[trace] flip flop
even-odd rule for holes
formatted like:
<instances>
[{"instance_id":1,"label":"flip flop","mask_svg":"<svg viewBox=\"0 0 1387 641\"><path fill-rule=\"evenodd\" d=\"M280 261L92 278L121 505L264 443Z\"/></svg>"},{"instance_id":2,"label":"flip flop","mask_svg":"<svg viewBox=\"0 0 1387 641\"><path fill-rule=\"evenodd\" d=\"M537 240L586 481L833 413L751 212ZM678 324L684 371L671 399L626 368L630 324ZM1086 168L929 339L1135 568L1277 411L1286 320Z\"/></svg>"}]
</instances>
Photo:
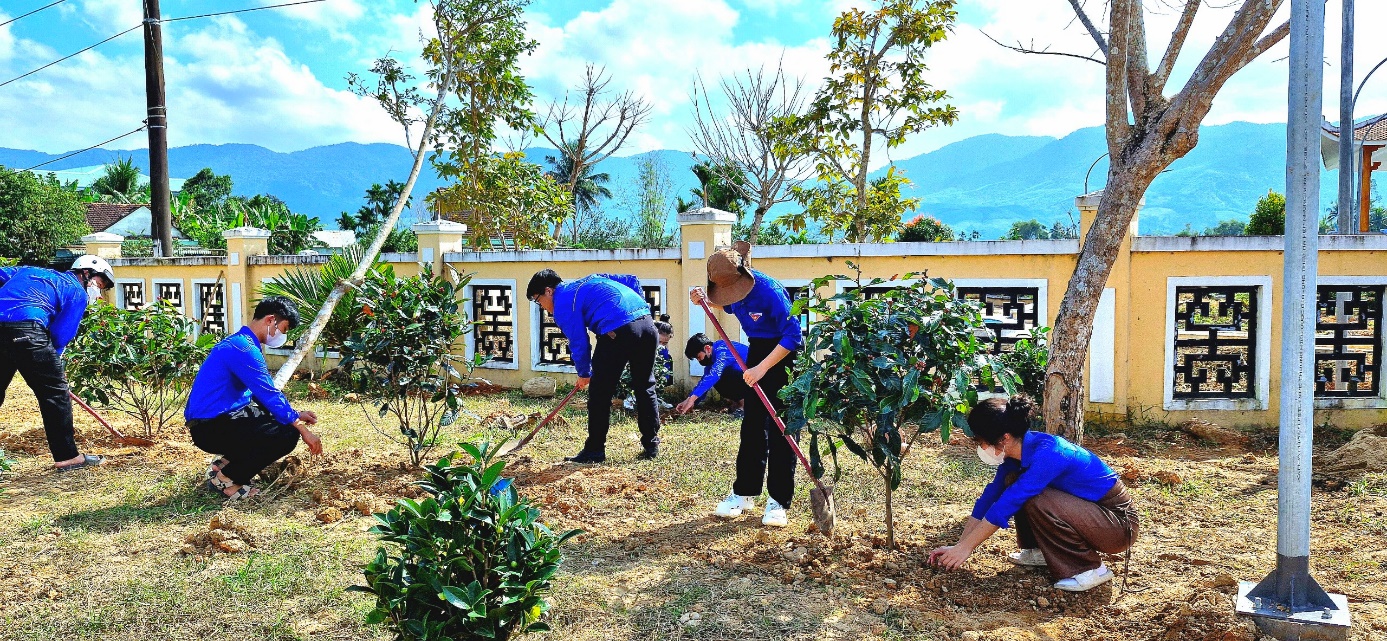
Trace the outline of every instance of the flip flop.
<instances>
[{"instance_id":1,"label":"flip flop","mask_svg":"<svg viewBox=\"0 0 1387 641\"><path fill-rule=\"evenodd\" d=\"M88 454L83 456L82 462L66 466L55 468L60 472L68 472L79 469L89 467L99 466L103 464L105 460L102 456Z\"/></svg>"}]
</instances>

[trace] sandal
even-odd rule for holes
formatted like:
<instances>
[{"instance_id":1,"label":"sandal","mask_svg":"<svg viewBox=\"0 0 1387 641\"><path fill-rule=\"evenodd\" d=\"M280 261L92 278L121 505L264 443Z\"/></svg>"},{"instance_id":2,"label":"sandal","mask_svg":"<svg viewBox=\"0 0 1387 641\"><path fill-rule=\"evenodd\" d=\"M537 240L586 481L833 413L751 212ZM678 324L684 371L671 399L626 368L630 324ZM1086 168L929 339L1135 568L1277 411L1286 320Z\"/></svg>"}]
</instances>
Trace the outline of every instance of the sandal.
<instances>
[{"instance_id":1,"label":"sandal","mask_svg":"<svg viewBox=\"0 0 1387 641\"><path fill-rule=\"evenodd\" d=\"M210 462L207 472L207 479L214 479L219 475L221 471L229 462L224 456L220 456Z\"/></svg>"},{"instance_id":2,"label":"sandal","mask_svg":"<svg viewBox=\"0 0 1387 641\"><path fill-rule=\"evenodd\" d=\"M78 463L70 465L57 467L57 471L62 472L68 472L83 468L103 465L105 460L102 456L88 454L83 456L83 460Z\"/></svg>"},{"instance_id":3,"label":"sandal","mask_svg":"<svg viewBox=\"0 0 1387 641\"><path fill-rule=\"evenodd\" d=\"M220 497L228 502L239 501L257 496L259 492L258 488L255 488L248 485L235 486L234 484L222 482L212 479L202 486L203 489ZM233 486L239 488L228 495L226 491Z\"/></svg>"}]
</instances>

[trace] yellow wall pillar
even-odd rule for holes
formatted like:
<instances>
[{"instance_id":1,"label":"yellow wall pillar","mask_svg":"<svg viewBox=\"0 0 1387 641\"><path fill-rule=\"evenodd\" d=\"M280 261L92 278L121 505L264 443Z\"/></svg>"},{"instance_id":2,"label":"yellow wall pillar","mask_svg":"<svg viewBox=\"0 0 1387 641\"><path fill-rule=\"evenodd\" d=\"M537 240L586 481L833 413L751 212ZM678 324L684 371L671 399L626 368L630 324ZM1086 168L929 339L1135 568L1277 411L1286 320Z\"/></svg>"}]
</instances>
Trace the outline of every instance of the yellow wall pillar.
<instances>
[{"instance_id":1,"label":"yellow wall pillar","mask_svg":"<svg viewBox=\"0 0 1387 641\"><path fill-rule=\"evenodd\" d=\"M1131 309L1131 251L1133 238L1137 235L1138 215L1134 215L1120 247L1093 319L1093 332L1089 347L1087 388L1090 413L1126 415L1131 394L1129 376ZM1096 219L1103 193L1101 190L1077 197L1075 203L1080 215L1080 246ZM1145 199L1138 206L1138 213Z\"/></svg>"},{"instance_id":2,"label":"yellow wall pillar","mask_svg":"<svg viewBox=\"0 0 1387 641\"><path fill-rule=\"evenodd\" d=\"M122 258L122 245L124 237L113 233L105 232L97 232L80 238L85 246L84 253L105 259Z\"/></svg>"},{"instance_id":3,"label":"yellow wall pillar","mask_svg":"<svg viewBox=\"0 0 1387 641\"><path fill-rule=\"evenodd\" d=\"M260 283L252 281L249 257L268 254L270 231L253 227L238 227L221 232L227 243L226 268L226 278L223 293L226 304L230 306L226 311L228 333L233 333L250 320L254 306L250 303L257 298Z\"/></svg>"},{"instance_id":4,"label":"yellow wall pillar","mask_svg":"<svg viewBox=\"0 0 1387 641\"><path fill-rule=\"evenodd\" d=\"M671 304L682 299L688 305L689 335L701 332L718 341L716 330L709 324L702 308L688 301L688 291L695 286L706 287L707 279L706 257L721 248L729 247L732 243L732 228L736 220L735 214L711 208L706 207L677 214L677 221L680 227L681 249L681 282L669 289ZM692 387L694 376L702 375L702 367L686 358L681 358L684 346L671 344L670 351L674 357L674 375ZM725 313L715 312L730 338L737 340L741 328L735 318Z\"/></svg>"},{"instance_id":5,"label":"yellow wall pillar","mask_svg":"<svg viewBox=\"0 0 1387 641\"><path fill-rule=\"evenodd\" d=\"M413 229L418 239L418 255L420 263L426 265L437 265L443 261L444 254L463 251L467 225L444 219L414 224ZM436 268L434 273L439 273Z\"/></svg>"}]
</instances>

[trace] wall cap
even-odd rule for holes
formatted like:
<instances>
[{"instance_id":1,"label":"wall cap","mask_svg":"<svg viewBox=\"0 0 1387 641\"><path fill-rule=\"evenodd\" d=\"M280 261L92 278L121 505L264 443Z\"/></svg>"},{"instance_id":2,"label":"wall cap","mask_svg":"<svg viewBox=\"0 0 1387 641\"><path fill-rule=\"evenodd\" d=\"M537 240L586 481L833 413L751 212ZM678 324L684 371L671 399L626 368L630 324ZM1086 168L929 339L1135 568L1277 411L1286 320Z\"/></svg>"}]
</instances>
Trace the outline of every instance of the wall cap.
<instances>
[{"instance_id":1,"label":"wall cap","mask_svg":"<svg viewBox=\"0 0 1387 641\"><path fill-rule=\"evenodd\" d=\"M95 243L122 243L126 237L120 235L108 232L97 232L88 235L82 236L81 241L88 244Z\"/></svg>"},{"instance_id":2,"label":"wall cap","mask_svg":"<svg viewBox=\"0 0 1387 641\"><path fill-rule=\"evenodd\" d=\"M1080 195L1075 198L1075 207L1082 209L1096 209L1099 207L1104 190L1100 189L1089 193ZM1138 203L1138 209L1144 208L1147 201L1144 194Z\"/></svg>"},{"instance_id":3,"label":"wall cap","mask_svg":"<svg viewBox=\"0 0 1387 641\"><path fill-rule=\"evenodd\" d=\"M413 231L417 234L421 233L432 234L465 234L468 228L467 225L453 221L447 220L430 221L417 223L412 226Z\"/></svg>"},{"instance_id":4,"label":"wall cap","mask_svg":"<svg viewBox=\"0 0 1387 641\"><path fill-rule=\"evenodd\" d=\"M1230 251L1284 251L1284 236L1211 236L1173 237L1139 236L1133 240L1132 252ZM1387 251L1387 235L1370 234L1366 235L1319 235L1319 251Z\"/></svg>"},{"instance_id":5,"label":"wall cap","mask_svg":"<svg viewBox=\"0 0 1387 641\"><path fill-rule=\"evenodd\" d=\"M240 238L265 239L271 238L271 231L249 226L245 226L225 230L221 233L224 239Z\"/></svg>"},{"instance_id":6,"label":"wall cap","mask_svg":"<svg viewBox=\"0 0 1387 641\"><path fill-rule=\"evenodd\" d=\"M682 258L680 248L654 249L621 249L611 250L577 249L449 252L444 253L443 260L450 263L534 262L539 263L589 261L678 260Z\"/></svg>"},{"instance_id":7,"label":"wall cap","mask_svg":"<svg viewBox=\"0 0 1387 641\"><path fill-rule=\"evenodd\" d=\"M677 214L677 221L679 225L692 224L734 224L737 216L733 213L708 207L703 207Z\"/></svg>"},{"instance_id":8,"label":"wall cap","mask_svg":"<svg viewBox=\"0 0 1387 641\"><path fill-rule=\"evenodd\" d=\"M858 256L934 256L957 255L1042 255L1077 254L1080 246L1075 238L1055 240L914 242L845 244L845 243L756 246L752 252L753 260L763 258L854 258Z\"/></svg>"}]
</instances>

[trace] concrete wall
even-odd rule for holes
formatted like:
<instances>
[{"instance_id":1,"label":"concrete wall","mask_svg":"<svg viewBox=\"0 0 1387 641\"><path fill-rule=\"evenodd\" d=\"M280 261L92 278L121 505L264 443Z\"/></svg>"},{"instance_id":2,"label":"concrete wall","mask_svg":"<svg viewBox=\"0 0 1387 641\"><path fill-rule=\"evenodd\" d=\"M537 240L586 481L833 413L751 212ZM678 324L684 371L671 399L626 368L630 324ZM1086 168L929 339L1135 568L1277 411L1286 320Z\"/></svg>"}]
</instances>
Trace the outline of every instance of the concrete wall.
<instances>
[{"instance_id":1,"label":"concrete wall","mask_svg":"<svg viewBox=\"0 0 1387 641\"><path fill-rule=\"evenodd\" d=\"M1274 425L1279 403L1281 237L1175 238L1136 238L1134 221L1099 306L1090 352L1087 383L1090 414L1139 414L1173 422L1199 415L1225 424ZM688 288L705 283L705 257L731 242L732 215L707 209L680 215L681 247L659 250L464 251L464 227L448 222L420 224L420 252L382 256L402 276L416 276L425 264L441 260L473 278L473 287L507 287L513 362L489 364L476 374L498 384L515 386L538 374L572 380L571 367L538 364L539 309L524 299L524 288L533 272L548 266L567 279L600 272L637 274L646 286L659 286L677 334L671 345L678 383L691 386L701 369L680 356L687 336L707 329L702 312L687 302ZM805 287L813 277L851 273L846 261L861 265L864 278L894 278L913 271L954 280L962 287L1023 287L1035 292L1036 322L1052 326L1077 259L1079 240L927 243L845 244L757 247L753 253L753 266L792 287ZM1173 398L1175 318L1173 300L1176 288L1192 286L1254 287L1258 297L1257 359L1250 379L1252 398ZM222 280L227 288L225 330L234 331L249 318L261 282L292 269L318 269L325 256L266 256L267 232L243 229L229 231L226 258L113 259L121 283L141 283L149 293L160 283L182 283L185 313L200 319L204 316L196 297L197 285ZM1321 237L1320 284L1387 285L1387 237L1379 236ZM1387 383L1372 397L1318 399L1321 417L1347 427L1387 422ZM1082 228L1087 229L1096 214L1097 195L1079 198ZM740 333L734 318L720 318L731 334ZM115 288L111 303L122 304L121 287ZM1372 323L1384 322L1379 300ZM457 351L471 354L472 337Z\"/></svg>"}]
</instances>

